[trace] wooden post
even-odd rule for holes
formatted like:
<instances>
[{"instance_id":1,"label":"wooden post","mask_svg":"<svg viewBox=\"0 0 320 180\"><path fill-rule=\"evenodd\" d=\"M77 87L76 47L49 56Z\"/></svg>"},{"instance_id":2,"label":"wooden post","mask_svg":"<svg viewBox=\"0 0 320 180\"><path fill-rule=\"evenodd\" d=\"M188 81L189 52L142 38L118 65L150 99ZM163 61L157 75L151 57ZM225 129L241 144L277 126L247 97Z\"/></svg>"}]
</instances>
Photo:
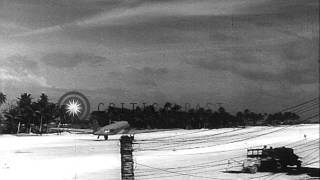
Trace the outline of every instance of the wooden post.
<instances>
[{"instance_id":1,"label":"wooden post","mask_svg":"<svg viewBox=\"0 0 320 180\"><path fill-rule=\"evenodd\" d=\"M134 180L134 166L132 153L133 151L132 143L133 139L133 136L129 136L125 135L127 136L121 136L120 143L121 162L121 174L122 180Z\"/></svg>"}]
</instances>

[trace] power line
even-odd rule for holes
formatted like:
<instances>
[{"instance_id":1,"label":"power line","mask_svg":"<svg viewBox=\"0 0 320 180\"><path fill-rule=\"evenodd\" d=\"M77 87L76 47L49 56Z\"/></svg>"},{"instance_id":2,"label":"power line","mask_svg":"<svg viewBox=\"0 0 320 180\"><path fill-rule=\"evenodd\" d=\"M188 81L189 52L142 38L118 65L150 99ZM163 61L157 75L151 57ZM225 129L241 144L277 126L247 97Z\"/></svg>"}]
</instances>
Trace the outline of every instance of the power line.
<instances>
[{"instance_id":1,"label":"power line","mask_svg":"<svg viewBox=\"0 0 320 180\"><path fill-rule=\"evenodd\" d=\"M205 130L198 130L200 131L185 133L176 135L161 137L148 139L142 140L139 141L148 141L161 140L170 138L175 137L181 136L185 135L194 134L207 131L211 129L207 129Z\"/></svg>"},{"instance_id":2,"label":"power line","mask_svg":"<svg viewBox=\"0 0 320 180\"><path fill-rule=\"evenodd\" d=\"M217 178L204 176L200 176L186 173L183 173L175 172L163 169L154 167L151 166L138 163L135 164L146 167L157 170L166 172L170 173L175 174L186 176L196 177L198 178L213 179L224 179L222 178ZM158 177L154 177L152 178L156 178ZM230 179L226 179L224 180L228 180Z\"/></svg>"},{"instance_id":3,"label":"power line","mask_svg":"<svg viewBox=\"0 0 320 180\"><path fill-rule=\"evenodd\" d=\"M230 142L218 144L202 146L198 146L190 148L181 148L179 150L191 149L195 149L208 147L212 147L217 146L223 144L228 144L242 141L258 137L271 133L273 133L284 130L285 129L292 127L295 127L293 126L287 126L285 127L271 131L271 132L264 133L257 135L252 136L245 138L240 139L232 140ZM176 146L176 144L172 144L171 146L167 146L164 148L160 148L160 146L157 148L153 149L149 148L150 149L144 149L144 151L149 150L149 151L152 150L157 151L166 149L171 148ZM299 122L301 123L308 120L313 118L319 116L319 114L315 114L317 115L311 116ZM194 143L192 144L196 144L198 143ZM295 126L297 126L296 124ZM181 145L179 146L181 147Z\"/></svg>"},{"instance_id":4,"label":"power line","mask_svg":"<svg viewBox=\"0 0 320 180\"><path fill-rule=\"evenodd\" d=\"M209 140L213 138L217 141L222 138L230 137L234 137L236 135L227 136L223 136L215 137L216 134L212 134L214 135L203 136L194 138L188 138L181 140L173 141L162 143L163 142L151 143L146 143L146 145L153 144L153 145L147 147L150 148L157 148L161 147L163 149L167 147L168 148L169 148L173 145L179 145L179 146L187 144L198 144L203 142L207 142Z\"/></svg>"},{"instance_id":5,"label":"power line","mask_svg":"<svg viewBox=\"0 0 320 180\"><path fill-rule=\"evenodd\" d=\"M181 142L177 142L175 143L180 143L179 146L179 147L187 145L191 145L196 144L206 143L213 138L215 139L215 141L211 141L211 143L214 142L220 142L219 138L220 139L224 139L230 137L236 137L243 135L254 134L254 133L263 131L266 129L262 130L258 129L259 130L256 130L248 132L247 131L242 133L229 135L228 136L224 136L214 137L218 134L216 134L205 136L200 137L196 139L185 139ZM155 148L155 150L165 149L170 148L173 146L175 146L178 144L171 144L176 141L171 142L173 141L164 144L160 144L156 146L150 146L147 148ZM228 133L228 132L232 132L230 131L221 133L220 132L219 135ZM239 131L244 129L239 129L232 131ZM231 139L229 140L233 140L235 139ZM239 139L238 137L237 139Z\"/></svg>"},{"instance_id":6,"label":"power line","mask_svg":"<svg viewBox=\"0 0 320 180\"><path fill-rule=\"evenodd\" d=\"M282 110L280 112L288 111L288 110L297 108L298 107L309 103L319 99L320 98L314 98L312 99L307 101L294 106L289 107Z\"/></svg>"},{"instance_id":7,"label":"power line","mask_svg":"<svg viewBox=\"0 0 320 180\"><path fill-rule=\"evenodd\" d=\"M207 168L206 169L210 168L211 169L219 166L228 164L229 163L215 164L211 165L212 163L219 162L226 160L230 160L228 159L223 159L221 160L214 161L198 164L197 164L186 166L171 168L166 168L166 170L170 169L171 170L177 170L174 172L183 172L187 171L188 172L193 171L197 171L197 173L204 172L206 172L210 170L201 171L199 172L198 170ZM160 173L152 173L146 174L140 173L139 177L144 176L160 175L158 174ZM310 144L311 142L318 141L318 139L310 141L306 144L302 144L305 146L309 146L315 144L317 144L317 142ZM286 146L291 144L292 145L296 144L298 142L295 142L293 143L287 144ZM311 149L304 150L305 152L313 150L315 148ZM158 176L158 178L163 177L169 177L167 176ZM238 156L237 157L233 157L233 158L244 157L242 156ZM297 146L293 146L293 147L297 147L300 145L295 145ZM214 169L215 171L220 170L218 169ZM232 166L235 167L239 167L237 166ZM182 171L181 168L184 168ZM194 168L191 167L195 167L196 168ZM223 168L222 168L220 169L225 169ZM301 141L297 141L299 142Z\"/></svg>"},{"instance_id":8,"label":"power line","mask_svg":"<svg viewBox=\"0 0 320 180\"><path fill-rule=\"evenodd\" d=\"M207 168L211 168L210 169L221 166L225 165L228 163L214 164L215 160L210 162L190 165L188 166L183 166L163 169L137 163L136 164L155 170L162 171L162 172L175 174L171 176L160 176L152 177L152 179L157 178L180 176L182 175L187 176L210 179L216 179L218 178L204 176L200 176L188 173L183 173L186 172L197 171L198 174L199 170ZM293 145L298 142L291 143L293 147L300 147L298 151L299 153L303 153L312 151L312 152L303 157L307 157L316 150L317 147L306 149L301 149L306 146L310 146L318 142L315 142L319 140L312 140L305 144ZM265 135L270 134L284 130L288 128L297 126L301 126L300 123L299 125L282 127L282 128L274 130L270 132L244 138L230 139L235 141L228 142L227 144L235 142L240 142L246 140L251 139ZM312 107L317 104L311 104L313 105L307 104L315 100L311 100L304 103L297 105L293 107L297 112L302 112L308 110ZM184 141L190 144L199 144L199 138L188 139L196 142L190 142L185 138L179 138L183 140L183 141L173 141L176 143L180 143ZM152 170L147 173L140 172L140 177L147 177L157 175L160 173L152 173ZM301 123L308 120L319 116L319 114L314 114L303 120L299 122ZM237 135L221 136L219 138L233 137ZM167 142L172 144L170 144L165 147L170 149L171 145L176 145L171 142ZM181 136L189 134L199 133L197 132L193 132L191 133L186 133L179 135ZM211 146L204 146L207 147L213 147L221 144L215 144ZM201 147L185 148L187 149L202 148ZM270 178L275 178L275 176L266 175ZM153 142L159 144L161 147L161 142ZM207 172L207 170L199 172ZM156 139L161 140L160 137ZM309 144L314 141L315 143ZM209 139L205 139L206 142ZM182 145L188 145L187 143ZM174 172L170 170L176 170ZM225 134L226 132L220 133ZM212 137L209 135L210 138L214 138ZM201 144L203 141L200 140ZM174 136L168 137L170 138ZM150 143L145 143L148 144ZM222 143L225 144L227 143ZM289 145L291 144L286 144ZM152 146L155 147L157 146ZM153 149L148 149L151 150ZM218 152L213 152L216 153ZM223 160L218 160L221 161ZM314 163L316 162L311 162ZM218 169L213 169L216 170ZM151 178L146 178L149 179Z\"/></svg>"},{"instance_id":9,"label":"power line","mask_svg":"<svg viewBox=\"0 0 320 180\"><path fill-rule=\"evenodd\" d=\"M258 135L254 135L249 137L238 139L233 140L233 139L229 142L225 142L218 144L210 145L202 146L198 146L190 148L180 148L179 150L191 149L195 149L209 147L213 147L224 144L225 146L225 144L229 144L239 142L246 140L255 138L265 135L272 133L274 133L282 130L286 128L289 128L287 127L282 127L284 128L277 129L270 132L263 133ZM150 150L159 150L159 148L155 149L147 149ZM260 129L259 131L261 131ZM175 146L174 144L173 146ZM167 146L166 148L168 148Z\"/></svg>"},{"instance_id":10,"label":"power line","mask_svg":"<svg viewBox=\"0 0 320 180\"><path fill-rule=\"evenodd\" d=\"M169 141L167 140L163 140L161 139L157 141L154 141L148 142L148 139L144 140L137 140L137 142L145 141L149 144L159 143L166 142L170 143L175 142L183 142L196 140L203 139L203 137L215 137L220 135L234 132L239 131L244 129L240 128L235 128L235 129L228 131L226 131L218 133L208 135L204 136L199 136L187 138L186 137L184 138L178 138L174 139L174 141L167 142ZM208 131L214 131L211 129L207 129L209 130L205 130ZM198 131L197 133L199 133Z\"/></svg>"},{"instance_id":11,"label":"power line","mask_svg":"<svg viewBox=\"0 0 320 180\"><path fill-rule=\"evenodd\" d=\"M228 163L213 164L213 163L217 163L218 162L230 160L230 158L225 158L226 159L222 159L214 161L204 163L194 164L186 166L182 166L171 168L164 168L167 170L177 170L174 172L179 172L188 171L188 172L200 169L209 168L213 168L228 164ZM231 158L232 159L236 159L241 157L241 158L245 157L242 155L240 156L236 156ZM211 165L212 164L214 165ZM190 169L191 168L193 169Z\"/></svg>"},{"instance_id":12,"label":"power line","mask_svg":"<svg viewBox=\"0 0 320 180\"><path fill-rule=\"evenodd\" d=\"M296 112L298 110L297 107L302 106L306 106L306 104L311 103L309 102L313 103L315 102L312 102L318 98L316 98L305 102L298 105L293 106L289 108L284 109L283 111L286 110L290 109L295 108ZM195 138L185 139L187 138L181 138L179 139L174 140L175 143L179 143L179 140L182 142L189 142L186 144L190 144L190 141L198 141L199 144L199 139ZM304 109L303 110L302 113L312 111L309 109L304 108L306 107L299 107ZM161 144L162 148L162 150L164 145L168 145L169 147L167 148L170 148L170 145L172 145L172 141L165 144ZM202 131L198 131L198 132L185 133L188 134L198 133ZM207 137L212 136L210 137L216 136L220 133L212 135L207 136ZM155 141L156 142L149 142L149 144L152 143L156 143L154 144L160 143ZM152 138L155 139L161 140L161 136L160 138ZM176 135L178 136L182 136L185 134L179 134L181 135ZM170 136L168 137L163 137L166 138L172 137L174 136ZM147 140L139 140L142 141L149 141ZM223 134L227 132L224 132L220 134ZM316 105L317 104L313 104L311 107L314 105ZM156 146L150 146L153 147L158 147ZM301 112L301 108L300 110L300 112ZM201 139L203 138L202 136ZM236 129L235 131L237 131ZM208 138L207 140L209 140Z\"/></svg>"},{"instance_id":13,"label":"power line","mask_svg":"<svg viewBox=\"0 0 320 180\"><path fill-rule=\"evenodd\" d=\"M296 114L303 114L309 112L318 108L319 107L313 107L313 108L302 111L301 111Z\"/></svg>"},{"instance_id":14,"label":"power line","mask_svg":"<svg viewBox=\"0 0 320 180\"><path fill-rule=\"evenodd\" d=\"M192 174L190 172L196 171L198 172L193 172L196 173L205 172L209 170L201 171L198 170L201 170L210 168L212 170L218 170L222 168L217 169L213 169L215 168L223 166L229 164L227 163L220 163L222 164L217 164L209 166L210 165L204 166L199 166L191 168L186 169L182 169L178 170L174 169L174 170L174 172L179 173L188 172L188 174ZM142 177L150 176L159 175L159 173L153 173L149 174L141 174L137 176ZM167 170L173 170L173 169L164 169ZM157 177L160 178L160 176ZM162 172L165 173L167 172ZM224 169L223 167L222 169Z\"/></svg>"},{"instance_id":15,"label":"power line","mask_svg":"<svg viewBox=\"0 0 320 180\"><path fill-rule=\"evenodd\" d=\"M201 173L210 171L211 170L198 171L199 170L207 168L210 168L212 171L212 168L219 167L219 166L229 164L227 163L219 164L209 165L215 162L219 162L224 160L219 160L217 161L213 161L205 163L200 163L203 165L198 164L186 166L181 166L186 169L182 170L181 169L177 171L178 170L176 169L182 168L180 167L170 168L166 168L166 170L171 169L169 170L177 170L175 172L183 172L187 171L188 172L192 171L196 171L198 172L196 173ZM141 173L143 174L137 175L140 177L145 177L150 176L159 175L159 173L152 173L150 172L146 174ZM318 143L317 142L310 144L310 143L315 141L319 141L319 139L315 139L317 140L312 140L305 144L303 144L301 145L308 146ZM171 176L158 176L155 178L160 178L177 176L178 175L175 175ZM305 152L310 151L314 149L313 147L312 149L309 149L303 151ZM287 144L286 146L291 144L292 145L296 144L298 142L294 142L294 143ZM217 169L213 169L216 171L225 168L221 168ZM302 146L300 145L302 144L293 146L294 147ZM234 167L241 167L239 166L231 166ZM265 177L266 175L262 176L258 176L261 177ZM191 169L190 169L191 167L196 167ZM243 156L239 156L237 157L241 157ZM299 141L298 141L299 143L301 142ZM228 159L223 159L226 160ZM269 176L268 174L267 176Z\"/></svg>"},{"instance_id":16,"label":"power line","mask_svg":"<svg viewBox=\"0 0 320 180\"><path fill-rule=\"evenodd\" d=\"M305 105L299 108L300 109L296 109L292 112L299 112L304 110L307 109L315 107L318 107L319 109L319 102L312 102L312 103Z\"/></svg>"}]
</instances>

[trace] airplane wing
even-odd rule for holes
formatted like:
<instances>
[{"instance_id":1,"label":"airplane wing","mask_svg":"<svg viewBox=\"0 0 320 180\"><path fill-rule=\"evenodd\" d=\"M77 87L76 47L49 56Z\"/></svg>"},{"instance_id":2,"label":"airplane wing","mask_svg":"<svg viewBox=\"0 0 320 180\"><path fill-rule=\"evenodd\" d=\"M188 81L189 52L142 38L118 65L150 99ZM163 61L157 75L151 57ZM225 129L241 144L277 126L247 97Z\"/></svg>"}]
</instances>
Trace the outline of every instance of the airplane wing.
<instances>
[{"instance_id":1,"label":"airplane wing","mask_svg":"<svg viewBox=\"0 0 320 180\"><path fill-rule=\"evenodd\" d=\"M93 130L91 129L83 129L67 128L51 128L49 129L55 131L60 132L58 131L63 132L70 132L83 133L92 134L93 132Z\"/></svg>"},{"instance_id":2,"label":"airplane wing","mask_svg":"<svg viewBox=\"0 0 320 180\"><path fill-rule=\"evenodd\" d=\"M119 132L124 130L130 127L127 121L119 121L114 123L113 123L102 127L98 129L98 130L93 133L95 135L111 135L118 134Z\"/></svg>"},{"instance_id":3,"label":"airplane wing","mask_svg":"<svg viewBox=\"0 0 320 180\"><path fill-rule=\"evenodd\" d=\"M49 128L52 130L58 132L67 132L84 133L98 135L98 137L100 136L104 136L106 140L108 139L108 135L114 135L116 134L128 132L128 130L130 126L128 122L126 121L118 121L113 123L102 127L98 127L97 130L88 129L84 129L66 128Z\"/></svg>"}]
</instances>

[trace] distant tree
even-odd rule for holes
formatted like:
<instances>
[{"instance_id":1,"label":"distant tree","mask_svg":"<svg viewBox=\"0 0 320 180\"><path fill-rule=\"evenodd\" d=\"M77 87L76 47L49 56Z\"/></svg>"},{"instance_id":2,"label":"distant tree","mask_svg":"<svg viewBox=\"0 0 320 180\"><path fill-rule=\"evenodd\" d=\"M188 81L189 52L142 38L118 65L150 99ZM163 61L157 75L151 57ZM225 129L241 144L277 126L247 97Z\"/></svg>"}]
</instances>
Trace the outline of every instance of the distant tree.
<instances>
[{"instance_id":1,"label":"distant tree","mask_svg":"<svg viewBox=\"0 0 320 180\"><path fill-rule=\"evenodd\" d=\"M182 108L183 107L177 104L173 104L175 105L170 109L174 112L179 112Z\"/></svg>"},{"instance_id":2,"label":"distant tree","mask_svg":"<svg viewBox=\"0 0 320 180\"><path fill-rule=\"evenodd\" d=\"M23 108L29 106L31 106L32 100L31 94L25 93L23 93L18 99L17 104L19 108Z\"/></svg>"},{"instance_id":3,"label":"distant tree","mask_svg":"<svg viewBox=\"0 0 320 180\"><path fill-rule=\"evenodd\" d=\"M23 119L23 118L18 110L18 108L11 106L10 108L4 111L5 123L5 133L19 133L20 123Z\"/></svg>"},{"instance_id":4,"label":"distant tree","mask_svg":"<svg viewBox=\"0 0 320 180\"><path fill-rule=\"evenodd\" d=\"M57 105L56 110L56 117L59 117L59 122L57 122L63 124L67 123L71 123L71 121L72 121L70 116L69 116L67 112L66 105L63 105L59 107Z\"/></svg>"},{"instance_id":5,"label":"distant tree","mask_svg":"<svg viewBox=\"0 0 320 180\"><path fill-rule=\"evenodd\" d=\"M2 127L6 125L4 125L5 123L3 117L0 111L0 133L4 132L5 131L7 130ZM5 103L6 101L6 95L1 92L0 93L0 108L1 106L1 105Z\"/></svg>"},{"instance_id":6,"label":"distant tree","mask_svg":"<svg viewBox=\"0 0 320 180\"><path fill-rule=\"evenodd\" d=\"M29 133L31 133L31 123L32 121L34 125L34 120L36 117L36 113L33 108L32 101L32 99L31 94L25 93L24 93L18 98L17 105L18 111L20 116L24 118L21 119L23 124L26 124L26 126L28 130Z\"/></svg>"},{"instance_id":7,"label":"distant tree","mask_svg":"<svg viewBox=\"0 0 320 180\"><path fill-rule=\"evenodd\" d=\"M37 101L33 103L33 107L37 115L37 122L36 122L39 127L39 132L42 133L43 129L43 124L47 124L46 125L56 118L57 116L56 112L57 114L56 105L53 103L49 102L48 96L46 94L42 93Z\"/></svg>"},{"instance_id":8,"label":"distant tree","mask_svg":"<svg viewBox=\"0 0 320 180\"><path fill-rule=\"evenodd\" d=\"M167 102L166 102L164 106L164 110L169 111L171 109L172 105L171 103Z\"/></svg>"},{"instance_id":9,"label":"distant tree","mask_svg":"<svg viewBox=\"0 0 320 180\"><path fill-rule=\"evenodd\" d=\"M227 119L226 118L226 112L224 108L223 107L219 107L218 112L218 117L219 127L224 127L226 123Z\"/></svg>"},{"instance_id":10,"label":"distant tree","mask_svg":"<svg viewBox=\"0 0 320 180\"><path fill-rule=\"evenodd\" d=\"M281 124L295 124L299 122L297 120L301 117L296 114L291 112L283 112L285 113L279 112L277 112L273 114L268 114L268 115L265 121L266 124L274 125Z\"/></svg>"},{"instance_id":11,"label":"distant tree","mask_svg":"<svg viewBox=\"0 0 320 180\"><path fill-rule=\"evenodd\" d=\"M6 95L4 93L0 92L0 106L6 102Z\"/></svg>"},{"instance_id":12,"label":"distant tree","mask_svg":"<svg viewBox=\"0 0 320 180\"><path fill-rule=\"evenodd\" d=\"M243 115L243 113L241 112L237 112L236 117L238 125L246 126L245 125Z\"/></svg>"},{"instance_id":13,"label":"distant tree","mask_svg":"<svg viewBox=\"0 0 320 180\"><path fill-rule=\"evenodd\" d=\"M225 113L226 111L223 107L219 107L218 112L221 114Z\"/></svg>"},{"instance_id":14,"label":"distant tree","mask_svg":"<svg viewBox=\"0 0 320 180\"><path fill-rule=\"evenodd\" d=\"M250 115L250 110L249 109L245 109L243 113L243 117L244 125L247 125L249 123Z\"/></svg>"}]
</instances>

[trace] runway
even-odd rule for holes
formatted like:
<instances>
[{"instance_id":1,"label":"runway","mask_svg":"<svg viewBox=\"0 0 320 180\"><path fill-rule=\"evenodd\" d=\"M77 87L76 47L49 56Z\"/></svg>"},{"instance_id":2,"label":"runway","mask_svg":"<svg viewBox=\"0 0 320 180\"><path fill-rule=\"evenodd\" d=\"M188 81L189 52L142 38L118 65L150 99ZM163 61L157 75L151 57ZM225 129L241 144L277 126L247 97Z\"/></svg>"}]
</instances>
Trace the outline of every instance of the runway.
<instances>
[{"instance_id":1,"label":"runway","mask_svg":"<svg viewBox=\"0 0 320 180\"><path fill-rule=\"evenodd\" d=\"M4 135L0 136L0 180L11 180L24 179L41 180L46 179L50 180L71 179L84 180L93 179L97 180L101 179L116 180L120 179L120 156L118 142L117 140L118 136L113 136L114 140L108 141L97 141L96 136L85 134L71 134L65 133L61 135L23 136Z\"/></svg>"}]
</instances>

